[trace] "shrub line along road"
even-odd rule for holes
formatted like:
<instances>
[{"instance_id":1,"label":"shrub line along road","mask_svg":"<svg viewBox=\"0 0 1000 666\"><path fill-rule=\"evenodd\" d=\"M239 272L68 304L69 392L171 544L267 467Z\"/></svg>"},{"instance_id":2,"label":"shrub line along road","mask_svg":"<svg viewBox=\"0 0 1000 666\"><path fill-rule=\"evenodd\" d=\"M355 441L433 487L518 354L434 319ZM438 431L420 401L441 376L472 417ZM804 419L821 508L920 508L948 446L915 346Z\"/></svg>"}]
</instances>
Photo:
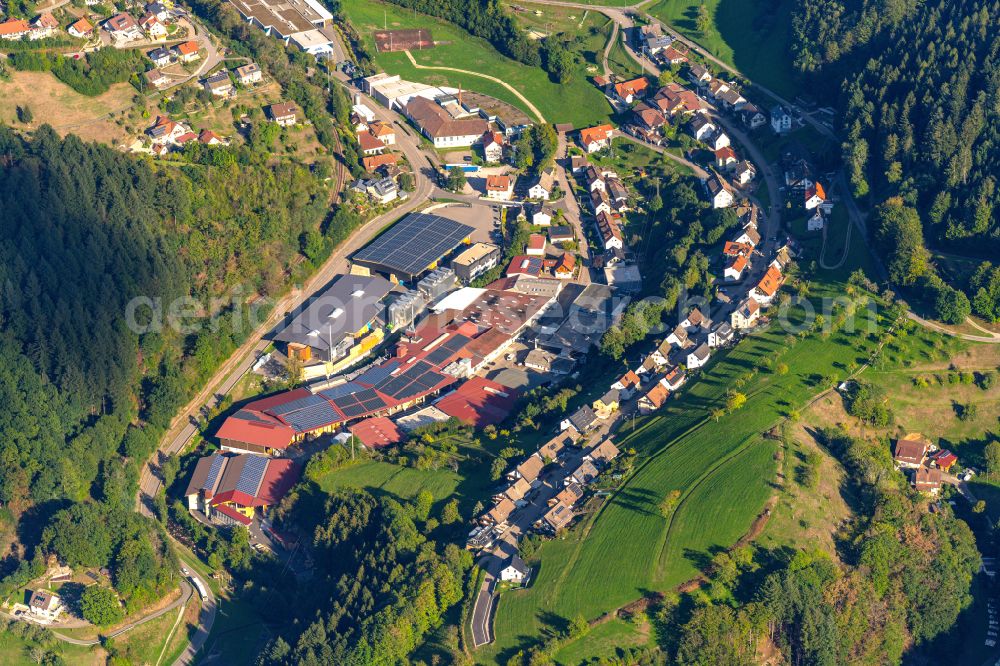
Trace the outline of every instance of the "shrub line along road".
<instances>
[{"instance_id":1,"label":"shrub line along road","mask_svg":"<svg viewBox=\"0 0 1000 666\"><path fill-rule=\"evenodd\" d=\"M194 589L187 581L182 579L180 585L182 592L181 596L169 605L133 622L127 624L102 638L82 639L67 636L50 627L52 635L58 640L80 646L92 646L101 643L103 639L115 638L128 632L137 627L161 616L186 604L194 593Z\"/></svg>"},{"instance_id":2,"label":"shrub line along road","mask_svg":"<svg viewBox=\"0 0 1000 666\"><path fill-rule=\"evenodd\" d=\"M198 417L202 411L214 408L250 370L269 344L268 336L283 327L286 316L325 288L334 277L347 271L347 257L371 241L386 224L418 208L428 200L434 189L433 182L426 171L433 167L420 150L419 145L408 131L397 132L397 144L412 166L417 186L405 203L372 219L357 229L332 254L301 290L294 290L279 301L266 322L257 328L244 344L239 347L205 384L204 388L182 409L161 441L160 446L142 467L136 503L139 513L151 517L153 500L162 483L155 470L169 455L178 455L198 432ZM211 591L203 604L198 629L185 651L175 664L179 665L191 663L196 653L205 643L213 625L216 612L216 603ZM381 120L400 126L396 115L364 97Z\"/></svg>"}]
</instances>

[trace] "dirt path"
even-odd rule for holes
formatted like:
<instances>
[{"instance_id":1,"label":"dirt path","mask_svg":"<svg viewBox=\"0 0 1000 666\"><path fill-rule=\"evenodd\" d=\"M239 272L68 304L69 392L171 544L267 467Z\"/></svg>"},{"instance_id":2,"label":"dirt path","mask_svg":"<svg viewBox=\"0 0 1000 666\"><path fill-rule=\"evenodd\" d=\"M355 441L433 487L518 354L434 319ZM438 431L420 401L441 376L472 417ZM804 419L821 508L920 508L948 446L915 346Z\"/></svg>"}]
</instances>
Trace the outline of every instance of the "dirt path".
<instances>
[{"instance_id":1,"label":"dirt path","mask_svg":"<svg viewBox=\"0 0 1000 666\"><path fill-rule=\"evenodd\" d=\"M471 75L490 80L499 84L508 90L527 106L527 107L535 116L538 121L543 124L547 122L539 110L525 97L516 89L506 82L493 76L469 70L442 66L429 66L418 64L408 49L404 52L414 67L418 69L429 70L449 71Z\"/></svg>"},{"instance_id":2,"label":"dirt path","mask_svg":"<svg viewBox=\"0 0 1000 666\"><path fill-rule=\"evenodd\" d=\"M606 45L602 55L602 60L603 74L605 78L610 78L612 73L608 63L610 51L613 47L618 36L620 26L618 22L612 22L612 32Z\"/></svg>"},{"instance_id":3,"label":"dirt path","mask_svg":"<svg viewBox=\"0 0 1000 666\"><path fill-rule=\"evenodd\" d=\"M994 344L1000 344L1000 335L986 330L976 324L969 318L965 319L967 323L976 328L989 334L988 336L981 336L956 332L940 324L925 319L911 311L906 313L908 318L926 328L948 335L969 341Z\"/></svg>"}]
</instances>

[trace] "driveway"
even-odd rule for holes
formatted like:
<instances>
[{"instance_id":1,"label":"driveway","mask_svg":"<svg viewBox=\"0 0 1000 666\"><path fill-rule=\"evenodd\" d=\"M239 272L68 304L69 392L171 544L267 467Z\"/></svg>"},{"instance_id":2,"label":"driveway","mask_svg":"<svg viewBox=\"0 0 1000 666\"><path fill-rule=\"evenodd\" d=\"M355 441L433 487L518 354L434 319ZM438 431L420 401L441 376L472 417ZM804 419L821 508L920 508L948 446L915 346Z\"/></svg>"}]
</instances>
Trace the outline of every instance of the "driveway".
<instances>
[{"instance_id":1,"label":"driveway","mask_svg":"<svg viewBox=\"0 0 1000 666\"><path fill-rule=\"evenodd\" d=\"M406 202L369 221L354 231L313 275L301 290L293 291L276 304L271 315L217 371L195 398L190 401L175 418L159 447L142 468L137 499L137 509L145 515L151 515L152 499L160 489L161 483L158 471L163 460L182 451L198 431L198 418L202 412L214 408L251 369L270 343L270 338L286 326L285 316L327 287L336 276L347 272L349 256L371 241L386 224L422 206L433 193L434 166L420 149L419 141L395 112L390 111L379 105L365 95L352 89L351 93L357 93L379 119L403 129L397 135L397 147L402 151L413 168L416 186Z\"/></svg>"}]
</instances>

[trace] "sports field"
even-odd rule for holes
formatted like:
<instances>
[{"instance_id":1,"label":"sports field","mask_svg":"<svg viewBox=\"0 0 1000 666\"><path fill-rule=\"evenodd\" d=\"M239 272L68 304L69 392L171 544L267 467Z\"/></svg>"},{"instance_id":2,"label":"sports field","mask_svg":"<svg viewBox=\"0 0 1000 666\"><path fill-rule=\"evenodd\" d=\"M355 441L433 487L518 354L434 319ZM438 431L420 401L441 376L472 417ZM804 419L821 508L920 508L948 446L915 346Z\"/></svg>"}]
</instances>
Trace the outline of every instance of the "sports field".
<instances>
[{"instance_id":1,"label":"sports field","mask_svg":"<svg viewBox=\"0 0 1000 666\"><path fill-rule=\"evenodd\" d=\"M408 80L468 89L498 98L528 112L523 103L505 87L493 81L469 74L418 69L411 64L406 53L377 53L374 48L374 31L386 29L429 29L436 43L434 48L410 52L417 63L424 66L457 68L488 75L500 79L516 89L536 106L548 122L569 122L581 127L607 119L610 109L603 95L587 80L586 63L580 63L571 82L562 85L554 83L540 67L529 67L501 55L485 40L473 37L453 24L435 18L371 0L350 0L342 4L344 13L362 37L379 66L389 74L397 74Z\"/></svg>"},{"instance_id":2,"label":"sports field","mask_svg":"<svg viewBox=\"0 0 1000 666\"><path fill-rule=\"evenodd\" d=\"M793 0L705 0L704 4L713 18L713 26L703 35L697 28L696 21L701 0L661 0L646 7L645 11L671 26L706 49L719 59L734 66L751 79L786 97L794 97L796 90L792 78L793 72L788 49L791 36L791 11L794 5Z\"/></svg>"}]
</instances>

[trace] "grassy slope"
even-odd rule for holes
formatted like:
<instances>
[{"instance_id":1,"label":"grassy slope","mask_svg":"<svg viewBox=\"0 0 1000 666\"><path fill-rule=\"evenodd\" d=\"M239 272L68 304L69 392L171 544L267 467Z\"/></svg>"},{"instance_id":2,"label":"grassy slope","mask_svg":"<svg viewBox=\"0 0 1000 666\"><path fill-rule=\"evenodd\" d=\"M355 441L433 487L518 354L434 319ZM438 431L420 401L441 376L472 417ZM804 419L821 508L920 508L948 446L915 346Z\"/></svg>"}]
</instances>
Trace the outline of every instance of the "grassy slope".
<instances>
[{"instance_id":1,"label":"grassy slope","mask_svg":"<svg viewBox=\"0 0 1000 666\"><path fill-rule=\"evenodd\" d=\"M870 335L838 333L825 339L813 334L791 346L781 330L771 330L748 339L726 354L717 354L704 373L658 415L637 422L635 433L622 433L620 446L635 448L648 460L596 516L575 529L562 540L545 543L540 552L540 568L532 589L505 597L498 608L495 626L497 643L476 656L483 662L501 660L538 637L549 626L557 626L581 612L591 620L647 593L672 589L693 576L717 548L729 545L745 531L762 508L773 475L772 448L761 441L760 435L820 390L816 380L825 375L844 376L849 362L863 363L876 344ZM763 371L743 388L749 399L743 410L714 422L710 411L721 404L726 389L767 357L790 367L787 376ZM811 288L815 296L837 295L850 272L869 261L863 245L853 239L848 262L838 270L817 272ZM886 364L901 364L908 359L935 360L949 349L930 334L918 332L910 336L905 349L887 351ZM670 527L659 511L659 503L673 489L680 490L683 498ZM800 265L808 265L815 256L801 256ZM742 450L732 464L723 461ZM625 563L629 566L612 566L608 563Z\"/></svg>"},{"instance_id":2,"label":"grassy slope","mask_svg":"<svg viewBox=\"0 0 1000 666\"><path fill-rule=\"evenodd\" d=\"M614 619L593 628L584 636L562 647L554 656L556 663L565 666L575 666L597 658L611 659L617 655L620 648L642 647L650 641L648 627L641 628L635 625L619 619Z\"/></svg>"},{"instance_id":3,"label":"grassy slope","mask_svg":"<svg viewBox=\"0 0 1000 666\"><path fill-rule=\"evenodd\" d=\"M722 61L733 65L751 79L786 97L794 97L795 91L788 48L790 37L790 14L794 0L705 0L705 4L714 17L714 26L704 35L696 29L697 10L701 3L697 0L661 0L645 9L649 14L669 24L686 36L697 42Z\"/></svg>"},{"instance_id":4,"label":"grassy slope","mask_svg":"<svg viewBox=\"0 0 1000 666\"><path fill-rule=\"evenodd\" d=\"M106 654L101 646L79 646L55 640L47 649L59 654L68 663L81 666L94 666L103 665L106 660ZM0 664L7 666L26 666L38 663L31 656L30 651L33 644L10 633L0 633Z\"/></svg>"},{"instance_id":5,"label":"grassy slope","mask_svg":"<svg viewBox=\"0 0 1000 666\"><path fill-rule=\"evenodd\" d=\"M438 72L414 68L404 53L375 53L371 31L383 27L386 20L389 28L429 27L435 42L446 42L428 50L412 52L417 62L422 65L454 67L487 74L501 79L517 89L537 107L549 122L569 122L582 126L605 120L610 112L610 108L599 91L587 80L585 68L582 64L569 84L560 85L552 82L541 68L525 66L501 55L485 40L473 37L454 25L425 15L408 12L392 5L365 0L350 0L343 4L343 11L366 41L378 64L387 72L400 75L405 79L437 85L460 86L496 97L523 109L523 104L503 86L483 78L451 72Z\"/></svg>"},{"instance_id":6,"label":"grassy slope","mask_svg":"<svg viewBox=\"0 0 1000 666\"><path fill-rule=\"evenodd\" d=\"M495 655L517 647L525 636L534 636L557 617L569 618L580 612L591 619L654 590L669 590L694 575L714 548L732 543L747 528L763 506L771 473L760 464L750 489L741 489L739 502L725 476L740 473L751 465L723 465L713 471L713 466L745 446L761 447L758 435L779 420L784 412L817 391L813 376L831 373L834 363L866 355L842 335L825 342L811 337L785 351L784 333L770 332L751 338L714 365L663 413L647 420L619 443L652 456L597 517L586 539L548 543L542 550L542 565L534 587L514 603L501 603L497 615ZM759 359L778 356L793 369L788 375L762 374L753 382L751 399L741 412L713 421L708 415L734 380L749 371ZM659 512L659 502L675 488L685 494L671 528ZM612 562L633 563L629 566L608 566Z\"/></svg>"}]
</instances>

